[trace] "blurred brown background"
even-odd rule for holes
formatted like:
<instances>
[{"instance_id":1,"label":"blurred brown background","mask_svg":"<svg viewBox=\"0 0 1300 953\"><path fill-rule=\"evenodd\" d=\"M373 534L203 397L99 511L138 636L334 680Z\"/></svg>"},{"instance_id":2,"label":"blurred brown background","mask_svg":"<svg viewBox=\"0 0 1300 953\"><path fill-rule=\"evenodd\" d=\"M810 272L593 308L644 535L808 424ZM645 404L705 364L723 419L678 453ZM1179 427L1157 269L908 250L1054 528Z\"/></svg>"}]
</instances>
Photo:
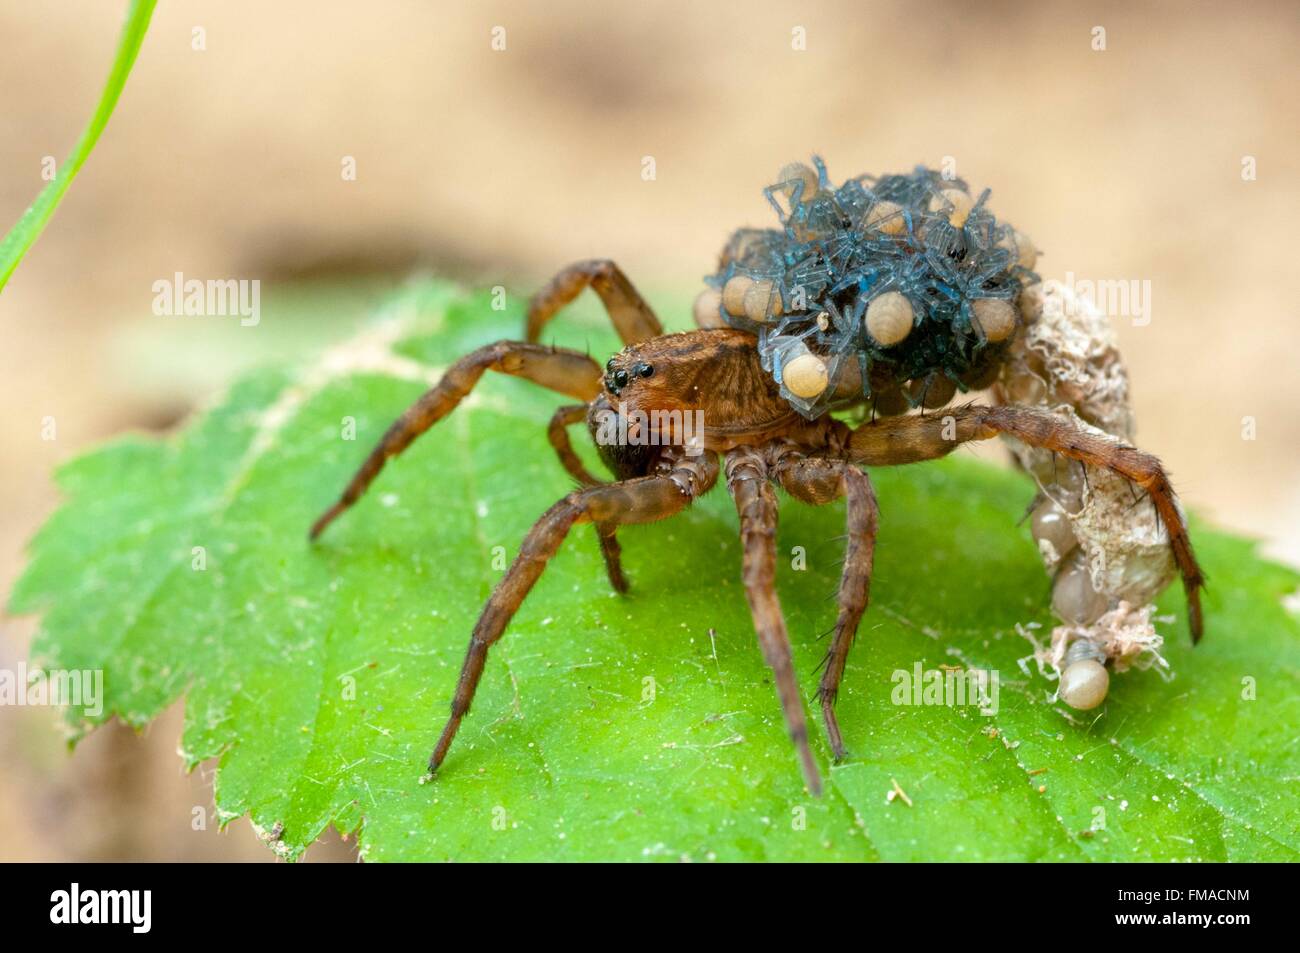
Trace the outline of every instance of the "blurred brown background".
<instances>
[{"instance_id":1,"label":"blurred brown background","mask_svg":"<svg viewBox=\"0 0 1300 953\"><path fill-rule=\"evenodd\" d=\"M1187 502L1217 523L1261 536L1275 555L1300 562L1300 387L1292 364L1298 312L1293 263L1300 180L1297 48L1300 8L1293 4L976 3L666 4L333 2L172 2L161 5L114 119L54 220L0 298L0 594L9 592L25 543L56 503L48 473L61 459L126 428L166 429L250 362L308 356L414 267L525 292L572 258L613 256L654 300L687 301L731 228L771 222L760 191L786 161L822 154L834 179L955 159L958 175L994 190L993 209L1036 239L1044 277L1151 280L1152 323L1117 322L1133 381L1142 444L1166 459ZM210 778L181 774L178 706L143 736L105 728L67 756L46 710L0 709L0 858L271 858L242 820L221 836L212 825ZM0 229L7 229L42 187L42 158L63 159L95 107L127 3L83 0L41 5L2 0L0 25ZM229 320L177 322L151 315L152 283L182 270L188 277L262 278L262 325L252 330ZM25 657L33 621L0 617L0 667ZM351 850L332 835L308 859L348 859ZM39 439L44 417L57 419L57 441ZM344 156L356 157L356 181L340 176ZM1257 440L1242 440L1243 417L1256 419ZM641 179L645 155L655 157L656 180ZM495 26L505 27L506 50L490 48ZM1242 179L1246 156L1256 160L1258 180ZM195 808L207 811L207 830L192 830ZM1105 51L1093 50L1096 26L1105 28ZM801 26L807 49L791 48Z\"/></svg>"}]
</instances>

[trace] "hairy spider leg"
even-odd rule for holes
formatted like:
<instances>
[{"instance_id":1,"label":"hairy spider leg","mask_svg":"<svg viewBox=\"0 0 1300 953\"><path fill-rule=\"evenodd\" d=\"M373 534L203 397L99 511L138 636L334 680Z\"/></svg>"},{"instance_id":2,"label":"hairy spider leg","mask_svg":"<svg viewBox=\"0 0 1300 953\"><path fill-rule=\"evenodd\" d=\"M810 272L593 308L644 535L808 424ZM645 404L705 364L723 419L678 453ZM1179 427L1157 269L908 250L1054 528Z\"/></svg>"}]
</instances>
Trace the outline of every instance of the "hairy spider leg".
<instances>
[{"instance_id":1,"label":"hairy spider leg","mask_svg":"<svg viewBox=\"0 0 1300 953\"><path fill-rule=\"evenodd\" d=\"M501 341L480 348L454 363L438 384L424 394L393 423L354 475L337 502L322 514L313 525L309 535L314 540L332 521L360 498L389 458L398 455L418 437L453 410L471 391L486 370L491 370L524 378L545 387L585 401L593 399L601 388L601 368L589 356L574 350L545 347L525 342Z\"/></svg>"},{"instance_id":2,"label":"hairy spider leg","mask_svg":"<svg viewBox=\"0 0 1300 953\"><path fill-rule=\"evenodd\" d=\"M846 751L834 709L847 658L861 619L868 606L879 515L878 504L868 475L853 464L844 460L805 456L796 452L782 456L775 467L775 476L782 487L795 498L812 505L822 505L844 497L846 502L847 545L837 597L839 610L818 691L826 733L836 760L843 760Z\"/></svg>"},{"instance_id":3,"label":"hairy spider leg","mask_svg":"<svg viewBox=\"0 0 1300 953\"><path fill-rule=\"evenodd\" d=\"M738 512L743 553L742 578L762 654L772 672L778 698L809 789L813 795L819 796L822 789L821 778L809 746L807 726L793 665L791 648L786 625L775 588L778 508L775 492L768 480L768 470L762 455L751 447L738 447L728 452L726 459L727 486Z\"/></svg>"},{"instance_id":4,"label":"hairy spider leg","mask_svg":"<svg viewBox=\"0 0 1300 953\"><path fill-rule=\"evenodd\" d=\"M569 474L583 486L591 486L606 482L599 479L588 471L574 450L567 429L571 425L586 421L589 406L585 404L563 405L556 409L548 425L548 438L562 465Z\"/></svg>"},{"instance_id":5,"label":"hairy spider leg","mask_svg":"<svg viewBox=\"0 0 1300 953\"><path fill-rule=\"evenodd\" d=\"M563 269L531 298L527 315L526 340L537 342L545 325L556 313L589 286L597 293L616 331L624 344L638 343L663 334L663 328L653 311L619 267L610 259L599 259L574 263ZM610 583L617 592L626 592L628 587L621 566L621 551L614 526L597 524L596 530ZM564 428L576 418L557 425L558 411L549 431L551 441L567 470L586 486L601 483L589 473L572 453Z\"/></svg>"},{"instance_id":6,"label":"hairy spider leg","mask_svg":"<svg viewBox=\"0 0 1300 953\"><path fill-rule=\"evenodd\" d=\"M662 325L652 310L619 267L612 260L600 259L575 263L563 269L531 299L527 315L526 338L530 343L538 341L545 324L562 308L589 286L598 294L615 329L624 344L635 344L664 334Z\"/></svg>"},{"instance_id":7,"label":"hairy spider leg","mask_svg":"<svg viewBox=\"0 0 1300 953\"><path fill-rule=\"evenodd\" d=\"M718 474L717 456L707 453L694 457L669 452L659 463L657 472L648 476L594 486L575 491L554 504L534 525L520 545L519 553L490 596L474 628L451 706L451 715L430 758L429 769L434 772L441 765L476 692L490 646L498 640L551 559L555 555L573 525L584 522L600 524L645 523L660 520L681 512L715 484Z\"/></svg>"},{"instance_id":8,"label":"hairy spider leg","mask_svg":"<svg viewBox=\"0 0 1300 953\"><path fill-rule=\"evenodd\" d=\"M1149 495L1169 536L1171 550L1182 577L1188 605L1189 627L1193 644L1199 642L1204 628L1199 594L1205 579L1195 559L1185 520L1168 477L1156 457L1112 437L1095 434L1050 411L1013 405L997 406L970 405L949 409L943 416L892 418L861 426L852 432L846 453L852 461L870 466L888 466L934 459L946 455L962 443L1008 434L1032 446L1048 449L1086 465L1097 466L1133 481Z\"/></svg>"},{"instance_id":9,"label":"hairy spider leg","mask_svg":"<svg viewBox=\"0 0 1300 953\"><path fill-rule=\"evenodd\" d=\"M568 426L587 420L588 405L564 405L556 410L548 426L548 438L566 471L583 486L599 485L603 482L589 472L574 451L567 430ZM621 547L617 541L615 526L607 524L594 524L595 529L611 586L618 592L626 593L628 584L621 566Z\"/></svg>"}]
</instances>

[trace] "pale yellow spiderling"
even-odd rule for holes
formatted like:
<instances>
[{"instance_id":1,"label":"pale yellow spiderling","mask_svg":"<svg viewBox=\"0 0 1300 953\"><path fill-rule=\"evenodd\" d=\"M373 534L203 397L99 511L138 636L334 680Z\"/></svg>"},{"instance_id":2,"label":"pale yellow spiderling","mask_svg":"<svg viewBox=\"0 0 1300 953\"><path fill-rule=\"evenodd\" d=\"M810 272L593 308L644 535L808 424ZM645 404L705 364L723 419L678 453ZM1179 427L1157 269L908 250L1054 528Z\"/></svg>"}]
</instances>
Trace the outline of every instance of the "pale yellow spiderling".
<instances>
[{"instance_id":1,"label":"pale yellow spiderling","mask_svg":"<svg viewBox=\"0 0 1300 953\"><path fill-rule=\"evenodd\" d=\"M702 290L693 303L693 313L696 325L701 328L719 328L727 326L720 313L722 302L722 292L715 288L709 287Z\"/></svg>"},{"instance_id":2,"label":"pale yellow spiderling","mask_svg":"<svg viewBox=\"0 0 1300 953\"><path fill-rule=\"evenodd\" d=\"M1058 694L1062 701L1074 709L1086 711L1097 707L1104 701L1108 693L1109 673L1104 664L1092 659L1085 659L1070 663L1062 673Z\"/></svg>"},{"instance_id":3,"label":"pale yellow spiderling","mask_svg":"<svg viewBox=\"0 0 1300 953\"><path fill-rule=\"evenodd\" d=\"M970 196L959 189L946 189L931 197L929 206L931 211L940 211L947 206L951 206L948 216L950 224L955 228L960 228L965 225L974 204Z\"/></svg>"},{"instance_id":4,"label":"pale yellow spiderling","mask_svg":"<svg viewBox=\"0 0 1300 953\"><path fill-rule=\"evenodd\" d=\"M868 332L874 341L883 346L892 346L906 339L911 332L914 319L913 306L901 292L889 291L873 299L868 306L866 314L866 324Z\"/></svg>"},{"instance_id":5,"label":"pale yellow spiderling","mask_svg":"<svg viewBox=\"0 0 1300 953\"><path fill-rule=\"evenodd\" d=\"M786 363L783 369L783 381L790 392L803 399L813 399L821 395L828 385L828 372L825 363L816 355L806 351Z\"/></svg>"},{"instance_id":6,"label":"pale yellow spiderling","mask_svg":"<svg viewBox=\"0 0 1300 953\"><path fill-rule=\"evenodd\" d=\"M1000 342L1010 337L1015 330L1017 322L1016 308L1008 300L999 298L979 298L971 302L971 308L976 324L987 340L994 342Z\"/></svg>"},{"instance_id":7,"label":"pale yellow spiderling","mask_svg":"<svg viewBox=\"0 0 1300 953\"><path fill-rule=\"evenodd\" d=\"M782 302L774 281L767 279L754 282L746 289L743 300L743 310L746 317L755 322L761 322L768 318L778 316L782 313Z\"/></svg>"},{"instance_id":8,"label":"pale yellow spiderling","mask_svg":"<svg viewBox=\"0 0 1300 953\"><path fill-rule=\"evenodd\" d=\"M736 274L726 281L722 294L722 303L728 313L732 315L739 315L744 314L744 300L747 292L754 282L749 276L742 274Z\"/></svg>"},{"instance_id":9,"label":"pale yellow spiderling","mask_svg":"<svg viewBox=\"0 0 1300 953\"><path fill-rule=\"evenodd\" d=\"M811 200L817 193L819 186L819 181L817 173L804 163L794 162L782 167L777 177L778 182L784 184L789 183L784 189L786 195L793 200L796 187L794 183L803 182L803 188L800 197L800 201L805 203Z\"/></svg>"},{"instance_id":10,"label":"pale yellow spiderling","mask_svg":"<svg viewBox=\"0 0 1300 953\"><path fill-rule=\"evenodd\" d=\"M906 225L901 206L891 201L880 201L873 205L866 218L866 226L870 228L878 227L884 234L895 235L901 235L905 231Z\"/></svg>"}]
</instances>

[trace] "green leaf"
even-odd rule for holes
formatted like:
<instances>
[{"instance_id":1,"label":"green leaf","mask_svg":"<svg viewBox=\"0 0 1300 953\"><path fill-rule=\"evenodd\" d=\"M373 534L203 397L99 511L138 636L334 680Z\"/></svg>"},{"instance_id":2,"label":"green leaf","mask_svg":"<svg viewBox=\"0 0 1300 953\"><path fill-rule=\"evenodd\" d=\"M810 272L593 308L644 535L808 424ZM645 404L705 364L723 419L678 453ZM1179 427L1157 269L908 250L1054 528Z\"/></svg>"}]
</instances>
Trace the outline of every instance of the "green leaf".
<instances>
[{"instance_id":1,"label":"green leaf","mask_svg":"<svg viewBox=\"0 0 1300 953\"><path fill-rule=\"evenodd\" d=\"M0 291L4 288L13 272L44 229L81 167L89 156L113 112L136 58L148 28L157 0L132 0L119 42L116 56L98 105L88 124L71 153L52 181L41 191L36 200L0 243Z\"/></svg>"},{"instance_id":2,"label":"green leaf","mask_svg":"<svg viewBox=\"0 0 1300 953\"><path fill-rule=\"evenodd\" d=\"M883 512L873 596L838 704L851 757L831 768L818 723L814 747L829 780L822 800L806 795L742 596L735 511L721 489L678 518L622 533L631 595L610 593L592 532L574 532L492 654L475 706L437 779L421 784L427 757L442 725L473 621L496 579L494 547L511 557L534 518L571 487L546 441L544 423L561 399L517 379L489 375L465 404L387 468L365 499L312 547L304 534L384 429L446 364L475 345L518 334L522 314L424 284L312 370L257 372L169 442L128 437L66 464L57 476L66 501L37 537L12 608L44 615L37 651L55 668L104 670L107 712L95 719L69 713L82 726L110 716L142 726L182 693L187 697L182 752L189 765L217 757L216 803L224 819L249 814L279 853L295 858L330 824L357 834L367 859L1296 860L1300 847L1297 806L1300 628L1282 604L1298 576L1255 557L1250 543L1196 526L1196 540L1212 579L1206 641L1192 651L1182 621L1166 626L1172 682L1146 671L1116 677L1102 713L1083 720L1048 702L1051 684L1016 667L1031 648L1014 626L1049 622L1048 588L1026 528L1016 524L1032 491L1022 477L967 458L873 472ZM779 582L807 698L830 624L843 544L843 505L812 508L784 500L780 548L806 547L806 571L783 564ZM917 664L993 667L1003 679L998 713L990 719L973 708L893 705L891 674ZM559 321L555 337L605 353L614 343L605 329ZM1178 593L1168 593L1161 608L1182 616ZM356 421L356 441L340 438L348 417ZM1255 680L1257 700L1243 699L1245 678Z\"/></svg>"}]
</instances>

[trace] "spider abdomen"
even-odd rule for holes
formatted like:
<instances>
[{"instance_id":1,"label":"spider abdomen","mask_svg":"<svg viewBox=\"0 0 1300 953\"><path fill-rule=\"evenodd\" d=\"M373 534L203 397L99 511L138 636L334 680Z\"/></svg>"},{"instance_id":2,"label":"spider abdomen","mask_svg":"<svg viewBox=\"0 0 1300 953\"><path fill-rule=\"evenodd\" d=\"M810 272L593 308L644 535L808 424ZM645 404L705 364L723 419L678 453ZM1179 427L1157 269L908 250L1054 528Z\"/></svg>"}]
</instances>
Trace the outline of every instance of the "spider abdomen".
<instances>
[{"instance_id":1,"label":"spider abdomen","mask_svg":"<svg viewBox=\"0 0 1300 953\"><path fill-rule=\"evenodd\" d=\"M838 406L873 398L880 404L931 405L933 394L983 388L995 378L1018 331L1020 291L1039 279L1032 270L1037 253L1027 238L993 216L987 206L988 190L973 199L963 181L920 166L910 175L861 176L832 187L823 163L814 157L815 170L799 164L787 166L765 194L782 219L781 229L741 229L732 235L696 309L715 311L720 323L755 334L762 363L789 405L810 419Z\"/></svg>"}]
</instances>

